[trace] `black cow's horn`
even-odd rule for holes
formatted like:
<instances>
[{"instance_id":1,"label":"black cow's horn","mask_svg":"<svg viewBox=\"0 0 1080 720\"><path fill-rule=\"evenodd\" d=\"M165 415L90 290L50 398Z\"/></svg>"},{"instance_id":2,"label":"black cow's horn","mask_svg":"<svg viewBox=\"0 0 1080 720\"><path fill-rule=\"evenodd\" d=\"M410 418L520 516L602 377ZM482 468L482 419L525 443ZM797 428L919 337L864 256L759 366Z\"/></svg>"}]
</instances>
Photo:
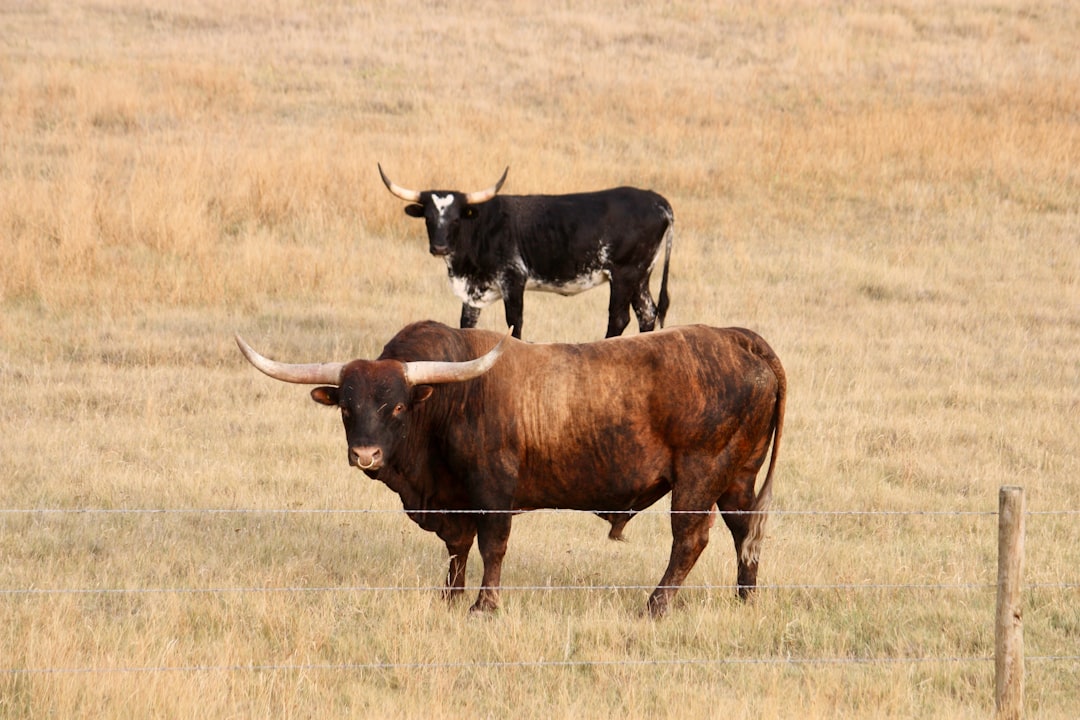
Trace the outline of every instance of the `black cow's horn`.
<instances>
[{"instance_id":1,"label":"black cow's horn","mask_svg":"<svg viewBox=\"0 0 1080 720\"><path fill-rule=\"evenodd\" d=\"M436 384L463 381L475 378L489 370L494 364L503 352L506 339L511 335L511 327L497 345L484 355L471 361L456 362L442 361L414 361L405 363L405 374L407 382L413 386L425 384Z\"/></svg>"},{"instance_id":2,"label":"black cow's horn","mask_svg":"<svg viewBox=\"0 0 1080 720\"><path fill-rule=\"evenodd\" d=\"M489 201L494 197L506 180L509 168L507 166L502 176L494 185L484 190L473 192L466 194L466 204L478 204Z\"/></svg>"},{"instance_id":3,"label":"black cow's horn","mask_svg":"<svg viewBox=\"0 0 1080 720\"><path fill-rule=\"evenodd\" d=\"M377 164L381 178L384 183L390 192L397 197L407 202L415 203L420 201L420 192L402 187L393 182L386 176L381 167L381 164Z\"/></svg>"},{"instance_id":4,"label":"black cow's horn","mask_svg":"<svg viewBox=\"0 0 1080 720\"><path fill-rule=\"evenodd\" d=\"M235 339L241 351L249 362L257 369L271 377L282 381L301 384L332 385L339 385L342 369L345 363L327 363L293 364L283 363L267 359L250 347L240 336L236 334Z\"/></svg>"}]
</instances>

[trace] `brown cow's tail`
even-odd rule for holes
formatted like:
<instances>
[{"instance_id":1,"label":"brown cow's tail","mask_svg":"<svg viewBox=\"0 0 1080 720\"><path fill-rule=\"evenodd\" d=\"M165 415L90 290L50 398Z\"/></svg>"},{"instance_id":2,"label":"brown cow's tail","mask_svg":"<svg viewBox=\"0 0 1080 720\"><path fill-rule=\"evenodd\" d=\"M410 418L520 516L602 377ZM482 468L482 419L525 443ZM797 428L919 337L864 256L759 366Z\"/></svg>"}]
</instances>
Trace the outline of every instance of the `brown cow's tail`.
<instances>
[{"instance_id":1,"label":"brown cow's tail","mask_svg":"<svg viewBox=\"0 0 1080 720\"><path fill-rule=\"evenodd\" d=\"M669 263L673 240L673 234L674 218L670 208L666 206L665 211L668 221L668 223L664 238L665 244L665 252L661 283L657 307L657 315L658 323L660 328L664 327L665 319L669 305L669 297L667 288L669 271Z\"/></svg>"},{"instance_id":2,"label":"brown cow's tail","mask_svg":"<svg viewBox=\"0 0 1080 720\"><path fill-rule=\"evenodd\" d=\"M778 358L770 351L766 358L777 379L778 383L773 423L773 436L770 460L766 476L751 508L752 513L747 534L742 546L740 560L746 564L755 564L759 561L761 546L765 536L765 527L772 496L772 482L781 441L786 403L786 376Z\"/></svg>"}]
</instances>

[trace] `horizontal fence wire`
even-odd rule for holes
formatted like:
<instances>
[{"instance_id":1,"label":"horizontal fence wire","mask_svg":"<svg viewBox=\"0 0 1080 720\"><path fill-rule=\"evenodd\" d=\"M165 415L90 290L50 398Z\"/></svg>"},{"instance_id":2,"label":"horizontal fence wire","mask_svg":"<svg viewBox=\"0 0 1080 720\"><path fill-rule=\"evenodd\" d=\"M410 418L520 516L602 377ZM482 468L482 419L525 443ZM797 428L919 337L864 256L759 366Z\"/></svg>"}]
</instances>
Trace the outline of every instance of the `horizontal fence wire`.
<instances>
[{"instance_id":1,"label":"horizontal fence wire","mask_svg":"<svg viewBox=\"0 0 1080 720\"><path fill-rule=\"evenodd\" d=\"M0 508L0 515L59 515L190 514L223 515L259 514L274 515L369 514L403 514L407 513L496 515L501 514L524 515L570 513L603 514L611 516L686 515L713 513L713 510L672 510L662 509L628 510L545 508L528 510L446 509L333 508L86 508ZM837 510L833 511L768 509L764 510L726 510L721 512L730 515L811 516L837 517L842 516L968 516L998 516L997 510L980 511L928 510ZM1066 510L1025 511L1024 516L1080 515L1080 509Z\"/></svg>"},{"instance_id":2,"label":"horizontal fence wire","mask_svg":"<svg viewBox=\"0 0 1080 720\"><path fill-rule=\"evenodd\" d=\"M442 669L453 670L515 668L598 668L610 666L640 667L777 666L826 666L879 664L894 665L940 663L990 663L993 656L915 657L786 657L728 658L625 659L608 661L570 660L501 661L413 663L385 662L305 664L242 664L210 665L14 668L0 668L0 675L121 674L167 673L288 672L332 671L337 672L376 672ZM274 593L344 593L439 592L446 588L439 586L321 586L166 588L40 588L0 589L0 596L185 594ZM406 514L403 509L281 508L86 508L0 508L0 516L53 515L257 515ZM772 591L869 590L988 590L996 587L996 583L845 583L829 584L758 585L758 590ZM728 514L768 513L772 515L841 517L866 516L997 517L998 511L858 510L773 510L765 511L733 511ZM500 590L537 592L615 590L652 591L654 585L502 585ZM662 509L631 511L548 509L526 511L532 513L598 513L633 516L710 513L714 511L677 511ZM412 510L416 513L467 514L525 514L516 510ZM1026 583L1025 589L1080 590L1080 582ZM1080 655L1026 655L1026 662L1080 662ZM681 590L735 590L737 584L680 585ZM1080 515L1080 510L1025 511L1027 516ZM481 591L480 585L462 588L467 591Z\"/></svg>"},{"instance_id":3,"label":"horizontal fence wire","mask_svg":"<svg viewBox=\"0 0 1080 720\"><path fill-rule=\"evenodd\" d=\"M189 587L137 588L46 588L0 589L0 596L25 595L131 594L232 594L255 593L337 593L434 592L445 590L445 585L433 586L247 586L193 588ZM928 590L963 589L991 589L997 586L991 583L920 584L819 584L755 585L756 590L779 590L783 589L804 590L890 590L905 589ZM658 586L651 585L499 585L499 591L583 591L616 590L651 591ZM739 586L732 584L685 584L678 586L659 586L663 589L690 590L737 590ZM1039 587L1080 588L1080 584L1040 584ZM465 585L461 589L468 592L478 592L488 588L479 585L473 586Z\"/></svg>"},{"instance_id":4,"label":"horizontal fence wire","mask_svg":"<svg viewBox=\"0 0 1080 720\"><path fill-rule=\"evenodd\" d=\"M307 514L403 514L407 512L435 514L475 514L479 515L516 514L604 513L612 516L623 515L631 516L650 515L707 514L713 510L675 510L649 509L638 511L598 510L585 510L552 508L529 510L445 509L340 509L336 508L316 509L292 508L10 508L0 510L0 515L68 514L105 515L141 514L204 514L208 515L261 514L301 515ZM773 510L735 510L723 512L727 514L812 515L832 516L847 515L931 515L984 516L997 515L997 511L795 511Z\"/></svg>"},{"instance_id":5,"label":"horizontal fence wire","mask_svg":"<svg viewBox=\"0 0 1080 720\"><path fill-rule=\"evenodd\" d=\"M813 666L949 664L970 663L994 663L993 656L889 657L838 657L826 658L783 656L779 657L588 660L481 661L469 662L411 662L313 663L189 665L77 667L53 668L16 668L0 669L0 675L121 674L156 673L286 672L334 671L338 672L503 669L562 669L573 668L638 667ZM1025 662L1080 662L1079 655L1026 655Z\"/></svg>"},{"instance_id":6,"label":"horizontal fence wire","mask_svg":"<svg viewBox=\"0 0 1080 720\"><path fill-rule=\"evenodd\" d=\"M575 660L497 661L400 663L389 662L306 664L253 664L166 666L91 667L23 669L14 668L0 671L9 674L70 674L115 673L192 672L224 672L247 671L266 672L327 671L386 671L443 669L448 670L516 668L553 668L691 666L760 665L825 665L882 663L893 664L941 662L993 662L993 656L972 656L965 657L924 658L920 657L900 658L812 658L790 657L762 658L644 659L603 660L599 661Z\"/></svg>"},{"instance_id":7,"label":"horizontal fence wire","mask_svg":"<svg viewBox=\"0 0 1080 720\"><path fill-rule=\"evenodd\" d=\"M344 593L440 592L446 589L444 585L390 586L345 586L245 586L199 587L121 588L34 588L0 589L0 596L97 595L209 594ZM996 588L996 583L839 583L835 584L756 584L755 589L759 591L776 591L783 590L806 591L839 590L845 591L940 590L988 590ZM651 591L658 588L679 590L734 591L740 588L735 584L686 584L678 586L632 585L549 585L499 585L499 591L545 592L580 591ZM1026 583L1023 588L1030 590L1061 590L1080 589L1080 582ZM489 588L481 585L467 585L460 588L466 592L477 592Z\"/></svg>"}]
</instances>

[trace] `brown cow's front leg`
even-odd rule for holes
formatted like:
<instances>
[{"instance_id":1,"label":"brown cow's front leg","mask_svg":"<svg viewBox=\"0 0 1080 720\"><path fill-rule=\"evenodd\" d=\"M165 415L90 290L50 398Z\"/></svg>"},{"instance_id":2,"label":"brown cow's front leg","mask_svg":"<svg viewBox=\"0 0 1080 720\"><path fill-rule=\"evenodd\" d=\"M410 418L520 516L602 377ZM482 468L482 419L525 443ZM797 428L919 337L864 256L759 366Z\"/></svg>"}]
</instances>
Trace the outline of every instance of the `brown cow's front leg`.
<instances>
[{"instance_id":1,"label":"brown cow's front leg","mask_svg":"<svg viewBox=\"0 0 1080 720\"><path fill-rule=\"evenodd\" d=\"M476 529L472 519L464 515L448 515L440 515L441 521L438 525L424 527L434 531L445 544L449 557L449 565L446 577L446 583L442 593L444 598L449 601L461 596L464 589L468 559L476 534Z\"/></svg>"},{"instance_id":2,"label":"brown cow's front leg","mask_svg":"<svg viewBox=\"0 0 1080 720\"><path fill-rule=\"evenodd\" d=\"M501 581L501 566L507 548L511 525L511 516L508 512L490 515L482 515L477 523L478 546L484 565L482 586L470 612L488 612L499 608L499 588Z\"/></svg>"},{"instance_id":3,"label":"brown cow's front leg","mask_svg":"<svg viewBox=\"0 0 1080 720\"><path fill-rule=\"evenodd\" d=\"M447 541L446 545L449 556L449 566L446 579L446 586L444 590L444 596L448 601L452 601L463 595L468 558L473 542L473 536L455 542Z\"/></svg>"}]
</instances>

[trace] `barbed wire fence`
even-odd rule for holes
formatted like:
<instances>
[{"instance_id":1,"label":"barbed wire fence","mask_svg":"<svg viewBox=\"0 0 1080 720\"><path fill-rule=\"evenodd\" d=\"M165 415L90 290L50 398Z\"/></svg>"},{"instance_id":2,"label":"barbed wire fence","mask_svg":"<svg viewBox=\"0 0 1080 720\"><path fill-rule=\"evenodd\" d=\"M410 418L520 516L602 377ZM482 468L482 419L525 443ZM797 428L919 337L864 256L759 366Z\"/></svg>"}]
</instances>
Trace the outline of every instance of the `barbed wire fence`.
<instances>
[{"instance_id":1,"label":"barbed wire fence","mask_svg":"<svg viewBox=\"0 0 1080 720\"><path fill-rule=\"evenodd\" d=\"M413 663L380 661L353 663L317 663L53 667L0 667L0 675L31 675L329 671L402 671L423 669L530 668L568 668L618 666L836 666L965 663L994 663L994 654L965 656L809 657L728 657L600 660L546 660ZM69 595L203 595L293 593L429 593L444 590L442 585L354 585L292 586L254 586L95 588L88 587L50 588L36 587L0 588L0 598ZM405 510L377 509L247 508L190 508L0 508L0 518L37 516L190 515L222 516L227 515L347 515L405 514ZM811 591L988 590L1001 587L999 582L848 583L758 584L759 591ZM796 517L1001 517L1000 511L878 510L794 510L772 509L769 515ZM502 585L501 590L515 592L563 592L609 590L651 591L655 585L575 584ZM1080 590L1080 578L1057 582L1023 583L1023 590ZM1021 658L1032 663L1080 662L1080 654L1054 655L1034 655ZM1080 518L1080 510L1023 510L1022 517L1062 516ZM738 587L732 584L682 584L682 590L733 591ZM635 516L702 512L649 509L627 514ZM512 511L450 510L427 512L493 514ZM548 509L532 513L589 513L582 510ZM473 592L483 589L478 584L463 588ZM739 511L731 514L749 514L754 511Z\"/></svg>"}]
</instances>

